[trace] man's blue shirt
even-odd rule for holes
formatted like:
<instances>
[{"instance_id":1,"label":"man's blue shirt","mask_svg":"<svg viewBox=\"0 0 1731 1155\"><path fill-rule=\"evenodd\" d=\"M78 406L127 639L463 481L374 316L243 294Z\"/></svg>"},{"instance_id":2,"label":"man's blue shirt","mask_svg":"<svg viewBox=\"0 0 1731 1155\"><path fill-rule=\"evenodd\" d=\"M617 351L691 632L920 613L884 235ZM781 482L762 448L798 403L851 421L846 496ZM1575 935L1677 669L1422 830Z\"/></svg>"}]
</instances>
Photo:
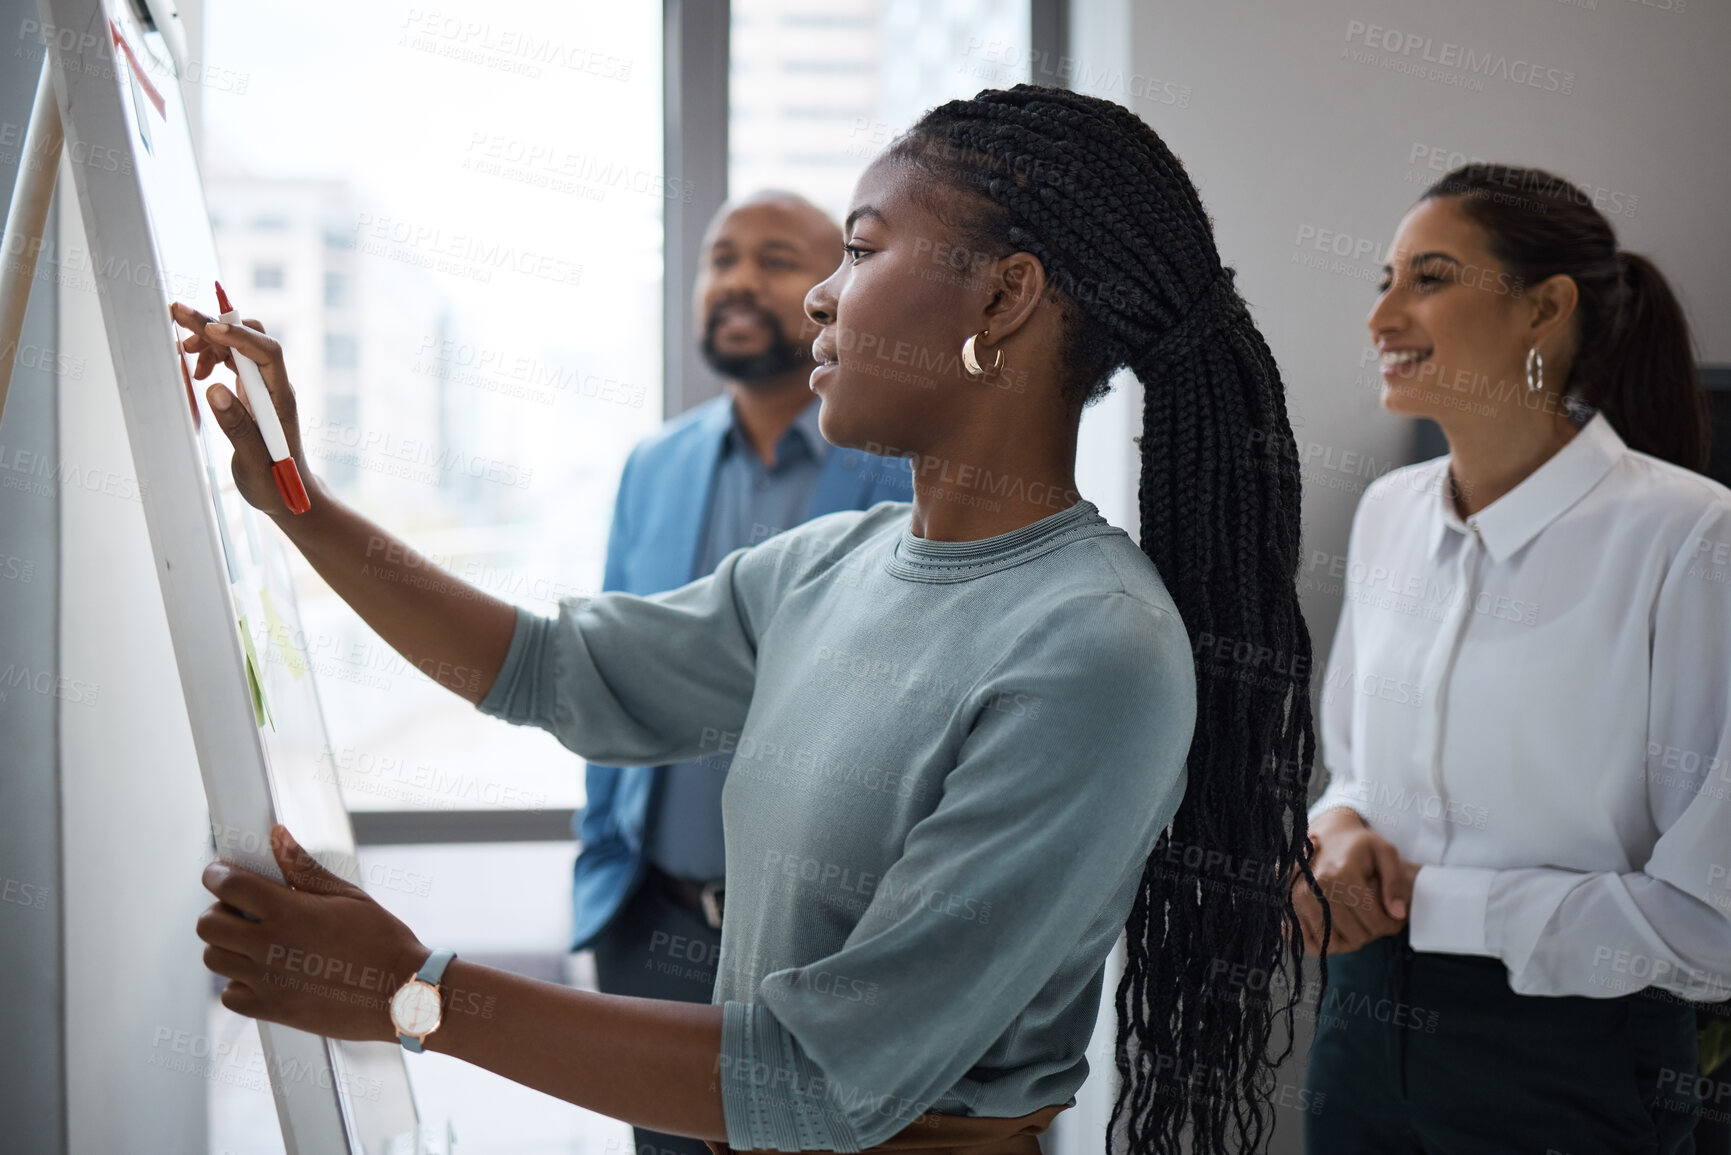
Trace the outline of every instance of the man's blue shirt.
<instances>
[{"instance_id":1,"label":"man's blue shirt","mask_svg":"<svg viewBox=\"0 0 1731 1155\"><path fill-rule=\"evenodd\" d=\"M763 463L739 422L736 408L716 465L705 523L692 580L710 574L730 551L751 545L803 522L829 446L817 427L821 404L815 396L775 445L773 466ZM718 753L709 758L666 766L657 806L646 833L645 851L651 863L676 877L705 882L722 880L726 871L720 800L730 756Z\"/></svg>"}]
</instances>

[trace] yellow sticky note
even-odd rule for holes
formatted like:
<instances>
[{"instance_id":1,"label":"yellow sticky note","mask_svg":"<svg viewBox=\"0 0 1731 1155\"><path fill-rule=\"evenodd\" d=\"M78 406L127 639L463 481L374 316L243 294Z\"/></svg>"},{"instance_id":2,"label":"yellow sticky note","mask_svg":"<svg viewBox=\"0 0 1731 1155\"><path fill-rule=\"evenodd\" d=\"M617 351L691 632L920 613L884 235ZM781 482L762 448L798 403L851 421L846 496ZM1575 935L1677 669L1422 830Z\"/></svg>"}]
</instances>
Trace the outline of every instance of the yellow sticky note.
<instances>
[{"instance_id":1,"label":"yellow sticky note","mask_svg":"<svg viewBox=\"0 0 1731 1155\"><path fill-rule=\"evenodd\" d=\"M274 731L274 720L270 715L259 669L259 664L246 618L243 613L238 620L243 647L247 675L256 724L261 727L268 723Z\"/></svg>"},{"instance_id":2,"label":"yellow sticky note","mask_svg":"<svg viewBox=\"0 0 1731 1155\"><path fill-rule=\"evenodd\" d=\"M277 610L268 587L260 587L260 598L267 625L267 630L272 644L295 680L299 680L307 671L306 663L292 646L292 635Z\"/></svg>"}]
</instances>

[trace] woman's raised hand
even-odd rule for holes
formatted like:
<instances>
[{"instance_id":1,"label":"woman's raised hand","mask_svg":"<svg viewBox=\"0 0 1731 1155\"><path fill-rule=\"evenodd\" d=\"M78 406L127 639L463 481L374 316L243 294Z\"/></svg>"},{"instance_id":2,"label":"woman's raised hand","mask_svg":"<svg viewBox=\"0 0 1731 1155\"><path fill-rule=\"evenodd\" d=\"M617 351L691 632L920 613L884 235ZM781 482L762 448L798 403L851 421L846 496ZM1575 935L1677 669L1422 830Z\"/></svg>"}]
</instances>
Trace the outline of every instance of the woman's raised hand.
<instances>
[{"instance_id":1,"label":"woman's raised hand","mask_svg":"<svg viewBox=\"0 0 1731 1155\"><path fill-rule=\"evenodd\" d=\"M294 392L288 378L280 344L264 333L259 322L248 318L239 325L225 324L178 301L170 307L175 321L191 333L179 343L182 350L199 357L192 376L203 381L219 363L233 370L236 350L256 363L270 393L296 466L310 490L315 483L303 452ZM248 503L273 516L290 514L271 474L272 461L258 427L246 406L237 403L236 393L221 383L212 383L206 390L206 399L234 449L231 469L238 488Z\"/></svg>"}]
</instances>

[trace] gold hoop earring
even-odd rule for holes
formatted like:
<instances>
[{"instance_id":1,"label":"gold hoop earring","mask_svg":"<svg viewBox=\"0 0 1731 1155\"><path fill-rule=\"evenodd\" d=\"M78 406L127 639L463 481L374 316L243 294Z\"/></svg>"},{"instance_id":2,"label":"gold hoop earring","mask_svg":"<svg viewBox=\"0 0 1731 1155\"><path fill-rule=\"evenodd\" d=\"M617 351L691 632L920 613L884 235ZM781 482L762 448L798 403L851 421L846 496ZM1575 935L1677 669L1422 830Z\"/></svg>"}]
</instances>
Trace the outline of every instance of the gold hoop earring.
<instances>
[{"instance_id":1,"label":"gold hoop earring","mask_svg":"<svg viewBox=\"0 0 1731 1155\"><path fill-rule=\"evenodd\" d=\"M982 367L977 358L975 345L977 339L985 338L990 330L982 330L981 332L966 339L963 344L961 356L964 367L970 376L980 377L1001 371L1004 365L1004 355L1001 346L995 352L995 360L988 366Z\"/></svg>"},{"instance_id":2,"label":"gold hoop earring","mask_svg":"<svg viewBox=\"0 0 1731 1155\"><path fill-rule=\"evenodd\" d=\"M1543 379L1544 369L1543 358L1536 346L1529 348L1526 364L1526 383L1529 393L1543 390ZM1535 361L1537 372L1535 378Z\"/></svg>"}]
</instances>

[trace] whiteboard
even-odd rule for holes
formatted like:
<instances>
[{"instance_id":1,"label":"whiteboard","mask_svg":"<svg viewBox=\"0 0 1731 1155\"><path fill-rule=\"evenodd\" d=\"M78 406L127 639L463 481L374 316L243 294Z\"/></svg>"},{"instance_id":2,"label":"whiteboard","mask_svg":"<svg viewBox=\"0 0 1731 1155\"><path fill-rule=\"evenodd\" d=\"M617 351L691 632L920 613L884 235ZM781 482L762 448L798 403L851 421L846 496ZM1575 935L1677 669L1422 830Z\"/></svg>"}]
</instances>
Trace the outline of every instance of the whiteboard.
<instances>
[{"instance_id":1,"label":"whiteboard","mask_svg":"<svg viewBox=\"0 0 1731 1155\"><path fill-rule=\"evenodd\" d=\"M73 179L101 307L219 857L281 880L269 850L268 830L281 820L326 867L360 884L352 829L334 775L320 773L327 738L282 543L274 527L245 503L231 479L230 448L190 375L168 307L177 298L214 315L218 260L185 110L169 47L136 0L38 0ZM334 1041L276 1025L258 1025L288 1155L383 1155L416 1148L420 1127L400 1049L395 1044Z\"/></svg>"}]
</instances>

